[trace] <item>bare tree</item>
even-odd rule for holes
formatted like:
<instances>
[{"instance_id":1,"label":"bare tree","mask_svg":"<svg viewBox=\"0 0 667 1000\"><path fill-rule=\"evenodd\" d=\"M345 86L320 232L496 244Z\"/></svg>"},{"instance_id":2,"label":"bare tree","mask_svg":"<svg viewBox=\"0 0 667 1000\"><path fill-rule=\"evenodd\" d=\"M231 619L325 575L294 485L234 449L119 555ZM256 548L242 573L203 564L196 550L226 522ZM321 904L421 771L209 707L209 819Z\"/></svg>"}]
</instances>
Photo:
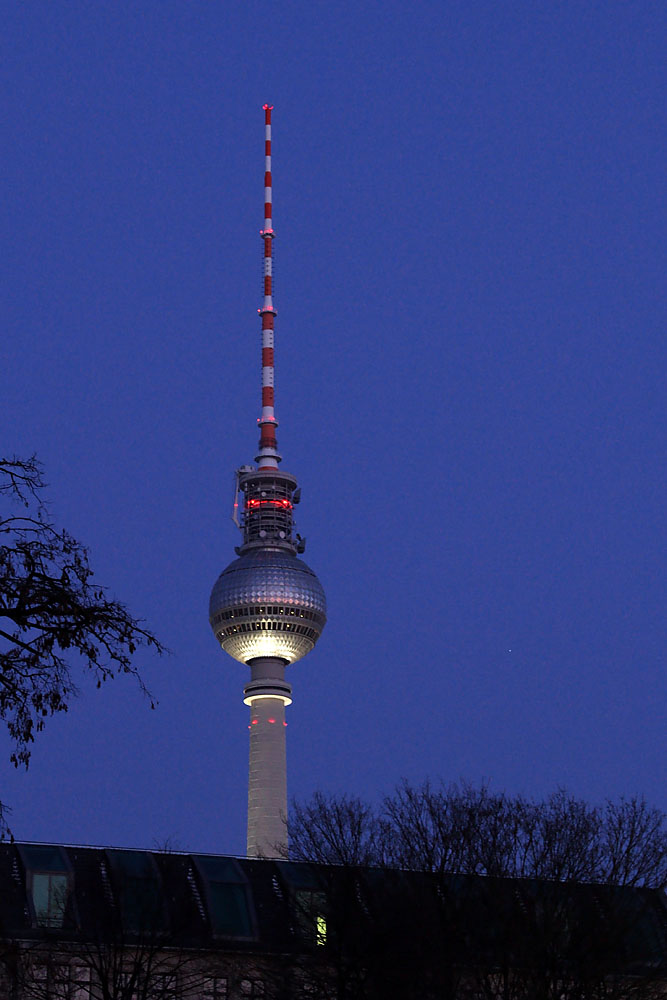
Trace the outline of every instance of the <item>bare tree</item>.
<instances>
[{"instance_id":1,"label":"bare tree","mask_svg":"<svg viewBox=\"0 0 667 1000\"><path fill-rule=\"evenodd\" d=\"M652 997L666 986L665 908L654 890L665 888L667 848L664 815L637 798L596 808L560 790L540 803L468 785L414 787L405 782L376 809L354 799L318 796L292 810L290 837L294 856L332 864L326 891L332 928L342 923L347 931L328 955L336 970L346 964L346 981L358 984L358 994L339 992L338 996L380 997L399 983L402 996L463 998L469 996L508 1000L599 1000ZM343 908L338 886L348 884Z\"/></svg>"},{"instance_id":2,"label":"bare tree","mask_svg":"<svg viewBox=\"0 0 667 1000\"><path fill-rule=\"evenodd\" d=\"M105 589L93 582L87 549L64 530L53 526L43 494L45 486L41 467L34 457L27 459L0 459L0 593L0 718L5 722L13 743L12 763L27 767L35 734L42 730L47 716L66 711L77 690L72 671L76 662L92 673L98 686L117 674L131 674L136 678L145 694L149 694L140 678L133 657L138 647L147 646L162 654L164 647L120 602L109 597Z\"/></svg>"},{"instance_id":3,"label":"bare tree","mask_svg":"<svg viewBox=\"0 0 667 1000\"><path fill-rule=\"evenodd\" d=\"M146 938L140 941L111 942L63 947L46 941L23 952L13 979L5 977L6 1000L229 1000L233 997L243 1000L285 1000L295 994L283 990L283 980L278 978L275 970L235 956L219 955L196 949L189 950L157 939L150 941Z\"/></svg>"},{"instance_id":4,"label":"bare tree","mask_svg":"<svg viewBox=\"0 0 667 1000\"><path fill-rule=\"evenodd\" d=\"M16 983L16 996L22 1000L148 1000L174 1000L178 997L201 997L211 981L215 981L214 969L203 967L201 957L167 945L156 937L153 941L148 939L86 942L75 947L59 945L52 941L45 941L26 950L22 955Z\"/></svg>"},{"instance_id":5,"label":"bare tree","mask_svg":"<svg viewBox=\"0 0 667 1000\"><path fill-rule=\"evenodd\" d=\"M357 798L345 796L327 796L318 791L308 803L293 802L289 828L290 850L291 857L323 864L344 865L379 865L385 860L385 825L372 807Z\"/></svg>"}]
</instances>

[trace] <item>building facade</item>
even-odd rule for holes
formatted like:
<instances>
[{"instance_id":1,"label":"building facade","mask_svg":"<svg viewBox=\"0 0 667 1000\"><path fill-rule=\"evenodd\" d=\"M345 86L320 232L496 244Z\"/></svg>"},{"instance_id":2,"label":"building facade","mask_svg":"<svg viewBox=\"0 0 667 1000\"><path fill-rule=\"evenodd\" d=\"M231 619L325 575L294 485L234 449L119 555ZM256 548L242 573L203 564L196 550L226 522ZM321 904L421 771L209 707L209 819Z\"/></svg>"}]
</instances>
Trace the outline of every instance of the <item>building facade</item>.
<instances>
[{"instance_id":1,"label":"building facade","mask_svg":"<svg viewBox=\"0 0 667 1000\"><path fill-rule=\"evenodd\" d=\"M667 909L663 892L598 885L413 872L183 853L19 843L0 845L0 996L9 1000L284 1000L554 1000L656 1000L667 995Z\"/></svg>"}]
</instances>

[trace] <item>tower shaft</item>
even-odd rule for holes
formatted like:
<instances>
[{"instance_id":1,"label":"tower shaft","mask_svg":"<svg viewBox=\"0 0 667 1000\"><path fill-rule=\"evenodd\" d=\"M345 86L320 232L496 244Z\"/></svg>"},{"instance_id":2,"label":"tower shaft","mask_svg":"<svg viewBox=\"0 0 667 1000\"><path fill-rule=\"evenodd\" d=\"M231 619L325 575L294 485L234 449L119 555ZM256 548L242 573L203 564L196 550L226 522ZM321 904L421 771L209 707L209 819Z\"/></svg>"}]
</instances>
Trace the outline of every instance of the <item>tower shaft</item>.
<instances>
[{"instance_id":1,"label":"tower shaft","mask_svg":"<svg viewBox=\"0 0 667 1000\"><path fill-rule=\"evenodd\" d=\"M253 702L251 710L247 831L247 857L286 857L287 849L286 820L287 816L286 743L284 734L285 720L285 706L281 699L268 698Z\"/></svg>"},{"instance_id":2,"label":"tower shaft","mask_svg":"<svg viewBox=\"0 0 667 1000\"><path fill-rule=\"evenodd\" d=\"M290 702L291 689L284 681L285 663L274 656L255 659L251 664L252 680L244 689L245 701L251 708L250 732L247 843L247 856L252 857L285 857L287 852L287 788L286 769L285 708Z\"/></svg>"}]
</instances>

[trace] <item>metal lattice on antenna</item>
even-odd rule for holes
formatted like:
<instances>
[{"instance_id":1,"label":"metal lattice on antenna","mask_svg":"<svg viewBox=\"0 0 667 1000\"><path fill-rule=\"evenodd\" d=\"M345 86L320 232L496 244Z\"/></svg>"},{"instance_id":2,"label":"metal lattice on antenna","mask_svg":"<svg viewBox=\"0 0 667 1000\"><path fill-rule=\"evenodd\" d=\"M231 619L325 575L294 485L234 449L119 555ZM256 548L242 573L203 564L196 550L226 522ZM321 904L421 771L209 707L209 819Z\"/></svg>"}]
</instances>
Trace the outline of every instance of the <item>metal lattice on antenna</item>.
<instances>
[{"instance_id":1,"label":"metal lattice on antenna","mask_svg":"<svg viewBox=\"0 0 667 1000\"><path fill-rule=\"evenodd\" d=\"M272 215L272 168L271 145L271 113L274 106L266 104L263 108L265 113L265 164L264 187L264 227L260 232L264 245L264 273L263 304L259 311L262 324L262 407L259 422L260 430L259 453L257 457L259 469L276 469L281 458L277 451L274 380L274 325L276 313L272 297L273 265L273 244L274 234Z\"/></svg>"}]
</instances>

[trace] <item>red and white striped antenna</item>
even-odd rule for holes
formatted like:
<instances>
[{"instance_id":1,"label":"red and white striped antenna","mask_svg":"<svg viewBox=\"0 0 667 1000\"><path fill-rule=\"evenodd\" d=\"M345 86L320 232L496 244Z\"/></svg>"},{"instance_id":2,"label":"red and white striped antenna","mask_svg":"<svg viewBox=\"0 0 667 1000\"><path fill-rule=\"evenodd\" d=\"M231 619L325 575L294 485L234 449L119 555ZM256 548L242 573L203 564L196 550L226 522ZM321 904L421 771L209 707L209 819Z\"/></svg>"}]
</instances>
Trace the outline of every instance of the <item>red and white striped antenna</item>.
<instances>
[{"instance_id":1,"label":"red and white striped antenna","mask_svg":"<svg viewBox=\"0 0 667 1000\"><path fill-rule=\"evenodd\" d=\"M274 106L266 104L262 107L265 113L265 168L264 227L260 232L264 246L263 306L259 310L262 326L262 403L261 416L258 421L260 428L259 453L256 458L259 469L277 469L280 458L277 449L276 431L277 423L274 410L274 321L276 313L272 298L272 278L273 274L272 243L274 236L272 217L271 128L271 113Z\"/></svg>"}]
</instances>

